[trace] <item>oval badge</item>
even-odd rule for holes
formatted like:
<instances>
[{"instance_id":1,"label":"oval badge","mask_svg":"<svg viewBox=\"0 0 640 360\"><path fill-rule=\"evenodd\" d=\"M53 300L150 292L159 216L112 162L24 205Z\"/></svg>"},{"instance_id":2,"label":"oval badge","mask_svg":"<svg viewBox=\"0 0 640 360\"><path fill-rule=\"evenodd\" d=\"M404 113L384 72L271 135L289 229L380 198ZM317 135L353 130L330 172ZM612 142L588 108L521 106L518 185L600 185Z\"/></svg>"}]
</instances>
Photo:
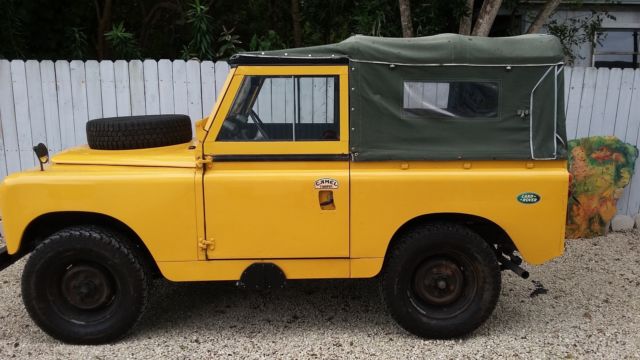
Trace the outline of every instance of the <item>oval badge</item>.
<instances>
[{"instance_id":1,"label":"oval badge","mask_svg":"<svg viewBox=\"0 0 640 360\"><path fill-rule=\"evenodd\" d=\"M317 180L316 180L314 185L315 189L337 189L339 185L338 181L336 179L328 178L322 178Z\"/></svg>"},{"instance_id":2,"label":"oval badge","mask_svg":"<svg viewBox=\"0 0 640 360\"><path fill-rule=\"evenodd\" d=\"M540 195L537 194L532 192L524 192L526 193L522 193L517 196L517 200L521 203L526 204L533 204L538 203L541 199Z\"/></svg>"}]
</instances>

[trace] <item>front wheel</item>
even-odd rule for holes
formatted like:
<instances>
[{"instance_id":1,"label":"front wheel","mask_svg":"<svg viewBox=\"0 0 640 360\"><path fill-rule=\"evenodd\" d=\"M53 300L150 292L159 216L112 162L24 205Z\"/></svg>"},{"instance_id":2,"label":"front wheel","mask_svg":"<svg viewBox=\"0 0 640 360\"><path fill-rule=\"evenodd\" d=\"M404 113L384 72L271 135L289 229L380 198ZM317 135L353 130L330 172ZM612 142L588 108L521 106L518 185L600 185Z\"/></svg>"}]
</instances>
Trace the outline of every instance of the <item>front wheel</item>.
<instances>
[{"instance_id":1,"label":"front wheel","mask_svg":"<svg viewBox=\"0 0 640 360\"><path fill-rule=\"evenodd\" d=\"M392 248L383 273L381 283L383 298L392 316L403 328L416 335L428 338L452 338L462 336L471 332L481 325L493 312L500 293L501 280L500 269L493 250L480 236L462 225L441 223L419 226L403 234Z\"/></svg>"},{"instance_id":2,"label":"front wheel","mask_svg":"<svg viewBox=\"0 0 640 360\"><path fill-rule=\"evenodd\" d=\"M64 229L50 236L34 250L25 266L22 278L23 301L28 312L36 324L48 334L64 342L82 344L94 344L114 341L126 334L134 325L141 316L146 305L148 286L146 273L134 248L128 246L121 236L106 229L92 226L78 226Z\"/></svg>"}]
</instances>

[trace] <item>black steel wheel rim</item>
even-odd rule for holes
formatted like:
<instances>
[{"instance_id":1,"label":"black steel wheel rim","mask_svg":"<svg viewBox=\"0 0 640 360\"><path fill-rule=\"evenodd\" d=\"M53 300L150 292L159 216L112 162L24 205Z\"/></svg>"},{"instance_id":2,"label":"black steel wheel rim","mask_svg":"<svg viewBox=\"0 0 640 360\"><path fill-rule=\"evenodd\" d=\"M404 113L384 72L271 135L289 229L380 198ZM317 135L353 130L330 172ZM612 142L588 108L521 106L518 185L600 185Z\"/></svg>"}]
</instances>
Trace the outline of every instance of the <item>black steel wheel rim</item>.
<instances>
[{"instance_id":1,"label":"black steel wheel rim","mask_svg":"<svg viewBox=\"0 0 640 360\"><path fill-rule=\"evenodd\" d=\"M58 316L67 321L85 324L98 323L112 316L117 307L119 283L108 268L98 263L74 257L62 257L56 266L54 266L48 276L47 296L53 309Z\"/></svg>"},{"instance_id":2,"label":"black steel wheel rim","mask_svg":"<svg viewBox=\"0 0 640 360\"><path fill-rule=\"evenodd\" d=\"M114 292L113 284L108 273L102 267L86 264L79 264L67 268L62 276L61 283L61 291L64 298L72 305L83 310L94 310L106 305L112 300Z\"/></svg>"},{"instance_id":3,"label":"black steel wheel rim","mask_svg":"<svg viewBox=\"0 0 640 360\"><path fill-rule=\"evenodd\" d=\"M413 269L413 274L410 280L408 294L411 302L419 312L428 317L436 319L446 319L454 317L468 309L471 305L478 291L479 284L478 271L469 258L464 253L452 252L433 255L421 259Z\"/></svg>"}]
</instances>

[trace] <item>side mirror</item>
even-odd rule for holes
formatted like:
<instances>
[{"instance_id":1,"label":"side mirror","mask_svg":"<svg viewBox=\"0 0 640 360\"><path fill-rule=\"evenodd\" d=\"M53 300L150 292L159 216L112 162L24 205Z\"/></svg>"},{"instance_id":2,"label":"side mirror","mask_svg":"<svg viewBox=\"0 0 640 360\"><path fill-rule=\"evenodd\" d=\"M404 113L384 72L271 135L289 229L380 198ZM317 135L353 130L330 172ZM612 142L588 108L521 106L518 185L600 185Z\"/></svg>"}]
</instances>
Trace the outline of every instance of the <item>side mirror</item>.
<instances>
[{"instance_id":1,"label":"side mirror","mask_svg":"<svg viewBox=\"0 0 640 360\"><path fill-rule=\"evenodd\" d=\"M49 153L48 149L45 144L41 143L40 143L32 148L39 161L41 171L43 171L44 170L43 165L49 161Z\"/></svg>"}]
</instances>

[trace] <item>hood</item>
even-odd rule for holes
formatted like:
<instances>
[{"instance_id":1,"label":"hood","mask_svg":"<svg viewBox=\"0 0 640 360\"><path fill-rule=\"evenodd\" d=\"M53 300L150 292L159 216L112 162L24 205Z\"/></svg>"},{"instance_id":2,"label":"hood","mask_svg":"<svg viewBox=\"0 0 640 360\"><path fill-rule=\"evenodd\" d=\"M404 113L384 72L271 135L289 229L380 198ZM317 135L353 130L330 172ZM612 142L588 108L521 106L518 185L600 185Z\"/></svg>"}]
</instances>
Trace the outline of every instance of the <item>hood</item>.
<instances>
[{"instance_id":1,"label":"hood","mask_svg":"<svg viewBox=\"0 0 640 360\"><path fill-rule=\"evenodd\" d=\"M162 147L130 150L97 150L91 149L86 145L68 149L53 156L51 160L53 164L99 165L141 166L160 167L173 167L196 168L196 147L191 143L174 145Z\"/></svg>"}]
</instances>

